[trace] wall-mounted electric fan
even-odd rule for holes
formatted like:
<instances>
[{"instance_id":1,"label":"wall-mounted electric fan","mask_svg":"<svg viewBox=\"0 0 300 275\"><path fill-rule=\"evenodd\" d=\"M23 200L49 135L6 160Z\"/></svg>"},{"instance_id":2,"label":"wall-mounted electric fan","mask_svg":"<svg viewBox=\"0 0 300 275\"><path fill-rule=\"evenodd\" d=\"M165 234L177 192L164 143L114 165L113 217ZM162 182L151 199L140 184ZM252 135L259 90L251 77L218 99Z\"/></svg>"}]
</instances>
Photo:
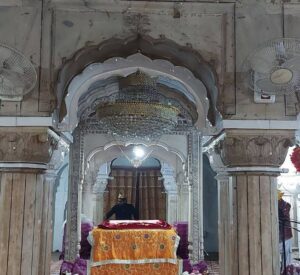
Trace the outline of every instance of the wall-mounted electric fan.
<instances>
[{"instance_id":1,"label":"wall-mounted electric fan","mask_svg":"<svg viewBox=\"0 0 300 275\"><path fill-rule=\"evenodd\" d=\"M300 40L291 38L281 38L269 41L263 44L247 57L243 65L243 71L246 72L247 84L252 91L265 95L278 95L289 94L300 90Z\"/></svg>"},{"instance_id":2,"label":"wall-mounted electric fan","mask_svg":"<svg viewBox=\"0 0 300 275\"><path fill-rule=\"evenodd\" d=\"M37 79L37 75L34 67L30 61L22 54L13 48L2 44L0 44L0 99L2 100L21 101L24 95L31 91L34 87L36 83Z\"/></svg>"}]
</instances>

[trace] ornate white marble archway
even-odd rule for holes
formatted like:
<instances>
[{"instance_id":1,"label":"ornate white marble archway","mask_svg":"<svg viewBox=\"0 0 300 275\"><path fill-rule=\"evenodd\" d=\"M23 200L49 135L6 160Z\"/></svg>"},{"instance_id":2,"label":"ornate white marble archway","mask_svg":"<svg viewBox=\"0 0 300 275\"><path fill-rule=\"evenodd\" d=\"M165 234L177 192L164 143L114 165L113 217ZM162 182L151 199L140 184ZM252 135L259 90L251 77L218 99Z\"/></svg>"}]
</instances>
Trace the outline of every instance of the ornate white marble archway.
<instances>
[{"instance_id":1,"label":"ornate white marble archway","mask_svg":"<svg viewBox=\"0 0 300 275\"><path fill-rule=\"evenodd\" d=\"M176 91L189 100L196 108L198 117L194 126L181 124L172 132L167 133L177 137L182 136L181 141L176 143L169 139L165 140L165 145L161 144L161 148L172 148L174 152L185 143L184 168L182 173L184 181L188 184L184 187L184 192L188 193L188 198L177 203L187 203L183 206L188 209L190 251L192 251L190 257L193 261L197 261L203 258L203 216L202 197L203 193L202 186L202 149L201 142L202 132L212 132L215 130L211 125L207 118L208 111L209 107L206 86L190 72L187 68L175 66L168 61L160 59L152 60L142 54L138 53L125 58L118 57L109 59L101 63L92 64L85 68L83 72L75 77L71 82L69 86L65 101L67 112L65 116L57 126L62 131L72 133L73 137L73 143L71 147L70 158L70 167L68 212L66 258L70 260L75 259L79 251L80 233L80 213L82 197L82 189L84 185L87 156L96 147L90 142L85 140L88 134L102 134L102 142L110 143L110 141L100 123L94 120L81 120L82 116L82 112L95 98L95 94L89 89L93 84L101 82L110 77L117 76L126 76L140 69L151 76L163 76L180 84L181 88ZM103 88L96 96L101 97L113 92L109 89Z\"/></svg>"},{"instance_id":2,"label":"ornate white marble archway","mask_svg":"<svg viewBox=\"0 0 300 275\"><path fill-rule=\"evenodd\" d=\"M83 186L82 209L83 213L94 220L97 223L103 220L103 195L108 182L110 171L110 164L112 160L122 155L122 152L119 145L115 143L109 143L104 146L98 147L92 150L87 156L85 175ZM187 161L183 154L174 148L170 148L165 144L151 145L153 152L147 157L154 157L161 161L161 170L164 186L167 193L167 221L173 223L178 220L184 220L188 215L188 207L178 207L178 202L183 202L188 200L188 187L187 182L184 182L185 165Z\"/></svg>"},{"instance_id":3,"label":"ornate white marble archway","mask_svg":"<svg viewBox=\"0 0 300 275\"><path fill-rule=\"evenodd\" d=\"M194 103L197 109L198 119L195 124L196 127L209 129L211 126L207 119L209 104L207 96L207 91L205 85L190 72L187 68L175 66L170 62L162 59L152 60L144 55L137 53L125 58L127 59L118 57L111 58L102 63L94 63L85 68L82 73L76 76L71 82L68 88L68 92L65 98L65 101L67 112L61 123L58 123L58 128L62 131L67 131L72 132L78 124L80 115L78 114L79 106L79 99L86 94L88 94L89 87L96 82L107 79L113 76L121 76L125 77L135 72L139 69L146 73L151 77L162 76L178 81L185 89L181 92Z\"/></svg>"}]
</instances>

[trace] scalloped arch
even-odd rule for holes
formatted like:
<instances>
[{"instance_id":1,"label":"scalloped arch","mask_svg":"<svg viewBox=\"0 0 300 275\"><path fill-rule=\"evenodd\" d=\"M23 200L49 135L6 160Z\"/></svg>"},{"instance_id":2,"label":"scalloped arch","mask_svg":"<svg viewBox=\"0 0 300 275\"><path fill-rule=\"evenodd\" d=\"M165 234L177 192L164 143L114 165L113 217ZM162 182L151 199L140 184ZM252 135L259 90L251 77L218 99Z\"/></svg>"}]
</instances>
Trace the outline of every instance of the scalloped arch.
<instances>
[{"instance_id":1,"label":"scalloped arch","mask_svg":"<svg viewBox=\"0 0 300 275\"><path fill-rule=\"evenodd\" d=\"M100 177L100 167L105 163L111 162L114 159L122 155L119 148L118 148L120 144L113 142L109 142L103 146L100 146L93 149L88 153L86 158L87 162L86 164L88 168L87 173L96 172L91 170L98 166L97 173L97 177ZM185 174L184 168L186 160L183 154L174 148L170 147L163 143L156 143L147 146L152 146L156 149L148 156L151 157L157 158L160 162L164 162L171 166L175 170L179 173ZM89 163L97 158L97 156L101 156L99 163L91 169L89 166ZM176 165L176 160L180 160L182 164L181 168ZM164 186L167 188L169 186ZM175 180L174 183L175 185Z\"/></svg>"},{"instance_id":2,"label":"scalloped arch","mask_svg":"<svg viewBox=\"0 0 300 275\"><path fill-rule=\"evenodd\" d=\"M154 39L148 36L137 35L124 40L113 38L107 40L98 45L85 47L74 54L73 57L66 61L59 72L56 89L57 97L57 110L60 122L65 117L67 111L64 99L66 97L69 85L74 77L79 74L89 65L93 63L101 63L111 58L116 57L126 58L137 53L139 53L151 59L158 59L171 62L175 66L179 66L188 69L196 78L202 82L207 91L208 105L208 110L207 117L211 124L214 126L219 115L216 107L216 103L218 94L217 81L216 74L209 65L205 62L197 51L187 46L181 46L170 40L164 38Z\"/></svg>"}]
</instances>

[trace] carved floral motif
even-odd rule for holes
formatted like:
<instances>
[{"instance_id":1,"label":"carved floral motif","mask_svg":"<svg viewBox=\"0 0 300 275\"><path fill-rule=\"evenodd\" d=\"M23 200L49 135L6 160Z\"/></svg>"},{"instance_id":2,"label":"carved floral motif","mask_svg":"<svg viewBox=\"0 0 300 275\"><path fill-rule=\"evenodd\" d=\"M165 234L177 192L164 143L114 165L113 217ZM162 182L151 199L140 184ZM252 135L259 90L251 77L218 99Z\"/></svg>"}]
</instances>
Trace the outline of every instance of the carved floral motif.
<instances>
[{"instance_id":1,"label":"carved floral motif","mask_svg":"<svg viewBox=\"0 0 300 275\"><path fill-rule=\"evenodd\" d=\"M277 131L272 130L267 131L259 130L252 131L246 130L244 131L228 131L226 134L226 138L219 143L216 148L217 152L219 153L224 164L229 167L240 166L268 166L279 167L285 160L288 149L294 142L294 135L293 131Z\"/></svg>"},{"instance_id":2,"label":"carved floral motif","mask_svg":"<svg viewBox=\"0 0 300 275\"><path fill-rule=\"evenodd\" d=\"M53 147L55 147L56 143L47 133L47 128L27 128L20 130L9 128L4 128L4 127L0 129L0 162L25 162L44 163L48 163L52 155Z\"/></svg>"}]
</instances>

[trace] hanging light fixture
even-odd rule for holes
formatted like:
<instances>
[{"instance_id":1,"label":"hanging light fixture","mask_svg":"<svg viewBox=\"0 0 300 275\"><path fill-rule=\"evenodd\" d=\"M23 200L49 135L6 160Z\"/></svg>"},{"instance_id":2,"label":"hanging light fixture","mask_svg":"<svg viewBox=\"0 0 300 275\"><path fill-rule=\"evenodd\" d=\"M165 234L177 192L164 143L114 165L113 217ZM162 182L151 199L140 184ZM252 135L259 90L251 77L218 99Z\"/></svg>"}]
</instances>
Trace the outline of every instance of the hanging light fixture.
<instances>
[{"instance_id":1,"label":"hanging light fixture","mask_svg":"<svg viewBox=\"0 0 300 275\"><path fill-rule=\"evenodd\" d=\"M131 144L124 147L122 146L119 147L121 151L123 154L132 165L132 166L136 168L142 165L142 164L151 154L153 150L152 150L151 146L149 147L146 146L142 144Z\"/></svg>"},{"instance_id":2,"label":"hanging light fixture","mask_svg":"<svg viewBox=\"0 0 300 275\"><path fill-rule=\"evenodd\" d=\"M177 124L180 111L177 107L172 105L171 101L166 98L159 96L155 79L154 79L139 70L138 71L120 80L120 91L113 97L109 98L104 102L100 103L97 107L97 118L104 124L106 129L109 129L110 133L118 139L129 140L146 140L148 141L158 139L162 134L167 133L174 129Z\"/></svg>"}]
</instances>

